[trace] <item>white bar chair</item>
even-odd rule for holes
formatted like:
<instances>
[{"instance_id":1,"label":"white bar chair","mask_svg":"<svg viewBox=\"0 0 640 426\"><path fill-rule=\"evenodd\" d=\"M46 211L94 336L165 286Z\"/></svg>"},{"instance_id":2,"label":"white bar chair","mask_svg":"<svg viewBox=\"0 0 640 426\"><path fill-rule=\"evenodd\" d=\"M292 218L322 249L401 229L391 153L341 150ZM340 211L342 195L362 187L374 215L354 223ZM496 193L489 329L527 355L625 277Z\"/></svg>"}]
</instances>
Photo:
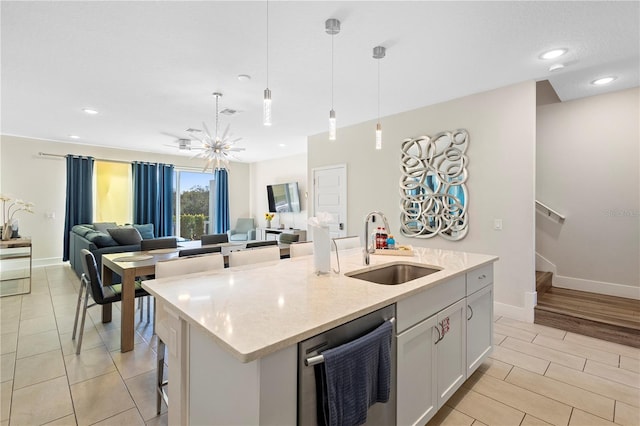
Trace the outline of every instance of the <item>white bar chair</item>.
<instances>
[{"instance_id":1,"label":"white bar chair","mask_svg":"<svg viewBox=\"0 0 640 426\"><path fill-rule=\"evenodd\" d=\"M281 260L280 259L280 248L277 246L268 246L259 248L235 251L229 253L229 267L233 267L257 263Z\"/></svg>"},{"instance_id":2,"label":"white bar chair","mask_svg":"<svg viewBox=\"0 0 640 426\"><path fill-rule=\"evenodd\" d=\"M301 256L312 255L313 253L313 244L312 240L307 242L303 242L291 243L289 247L290 251L290 257L292 258Z\"/></svg>"},{"instance_id":3,"label":"white bar chair","mask_svg":"<svg viewBox=\"0 0 640 426\"><path fill-rule=\"evenodd\" d=\"M155 278L158 279L169 277L220 269L224 269L224 257L219 253L192 256L186 256L158 262L155 269ZM169 318L163 307L163 303L157 299L155 314L155 330L158 337L157 356L157 376L156 380L157 400L157 414L160 415L162 399L168 406L168 398L165 388L169 382L163 380L164 372L165 350L165 342L169 340Z\"/></svg>"}]
</instances>

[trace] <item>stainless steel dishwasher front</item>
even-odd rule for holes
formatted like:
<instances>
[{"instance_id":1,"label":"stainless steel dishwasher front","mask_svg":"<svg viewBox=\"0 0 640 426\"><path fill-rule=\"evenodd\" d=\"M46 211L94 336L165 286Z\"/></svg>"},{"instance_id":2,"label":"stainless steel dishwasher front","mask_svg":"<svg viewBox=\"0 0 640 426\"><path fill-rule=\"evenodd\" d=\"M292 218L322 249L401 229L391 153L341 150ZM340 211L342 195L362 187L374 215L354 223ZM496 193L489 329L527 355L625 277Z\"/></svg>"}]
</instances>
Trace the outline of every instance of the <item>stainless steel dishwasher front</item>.
<instances>
[{"instance_id":1,"label":"stainless steel dishwasher front","mask_svg":"<svg viewBox=\"0 0 640 426\"><path fill-rule=\"evenodd\" d=\"M384 322L395 317L395 305L390 305L337 327L299 343L298 348L298 426L318 425L315 367L305 365L305 359L317 355L323 351L349 342L372 331ZM396 423L396 335L395 326L392 339L391 358L392 365L391 372L391 390L389 401L385 403L376 403L368 409L366 425L381 425L388 426Z\"/></svg>"}]
</instances>

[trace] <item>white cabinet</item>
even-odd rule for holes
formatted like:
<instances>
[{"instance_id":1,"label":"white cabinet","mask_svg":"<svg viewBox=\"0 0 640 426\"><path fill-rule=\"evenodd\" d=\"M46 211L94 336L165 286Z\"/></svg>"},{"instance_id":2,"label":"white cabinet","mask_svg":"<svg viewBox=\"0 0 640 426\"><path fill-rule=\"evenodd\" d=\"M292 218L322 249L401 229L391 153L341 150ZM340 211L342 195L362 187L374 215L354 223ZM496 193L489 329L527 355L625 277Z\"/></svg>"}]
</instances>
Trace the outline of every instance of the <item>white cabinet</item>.
<instances>
[{"instance_id":1,"label":"white cabinet","mask_svg":"<svg viewBox=\"0 0 640 426\"><path fill-rule=\"evenodd\" d=\"M465 300L461 300L440 312L437 316L437 330L440 334L440 339L436 342L437 359L436 363L437 379L438 401L438 408L442 407L449 398L462 384L466 379L466 316L465 318L466 307Z\"/></svg>"},{"instance_id":2,"label":"white cabinet","mask_svg":"<svg viewBox=\"0 0 640 426\"><path fill-rule=\"evenodd\" d=\"M493 285L490 284L467 297L467 377L470 377L478 367L490 354L493 348Z\"/></svg>"},{"instance_id":3,"label":"white cabinet","mask_svg":"<svg viewBox=\"0 0 640 426\"><path fill-rule=\"evenodd\" d=\"M425 424L434 415L437 410L436 365L436 342L439 337L436 331L437 315L432 316L398 335L397 340L397 425Z\"/></svg>"},{"instance_id":4,"label":"white cabinet","mask_svg":"<svg viewBox=\"0 0 640 426\"><path fill-rule=\"evenodd\" d=\"M489 264L473 270L398 302L396 306L397 328L397 425L425 425L489 355L493 347L493 265Z\"/></svg>"}]
</instances>

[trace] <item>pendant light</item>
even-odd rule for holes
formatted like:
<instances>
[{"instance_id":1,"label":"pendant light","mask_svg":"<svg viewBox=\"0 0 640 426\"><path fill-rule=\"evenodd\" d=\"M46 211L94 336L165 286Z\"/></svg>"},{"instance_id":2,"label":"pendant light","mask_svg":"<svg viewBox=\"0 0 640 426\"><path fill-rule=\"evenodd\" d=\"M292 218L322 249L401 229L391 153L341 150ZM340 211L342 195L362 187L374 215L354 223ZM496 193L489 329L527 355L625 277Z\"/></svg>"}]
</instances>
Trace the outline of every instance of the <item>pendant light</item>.
<instances>
[{"instance_id":1,"label":"pendant light","mask_svg":"<svg viewBox=\"0 0 640 426\"><path fill-rule=\"evenodd\" d=\"M334 90L334 36L340 32L340 20L331 18L325 21L325 30L327 34L331 35L331 109L329 115L329 140L336 140L336 115L333 106L333 102L334 98L333 94Z\"/></svg>"},{"instance_id":2,"label":"pendant light","mask_svg":"<svg viewBox=\"0 0 640 426\"><path fill-rule=\"evenodd\" d=\"M271 126L272 122L272 111L271 106L272 100L271 95L271 91L268 86L269 86L269 1L267 0L267 10L266 15L267 21L266 25L267 31L266 37L267 45L267 67L266 75L267 87L264 91L263 104L263 124L266 126Z\"/></svg>"},{"instance_id":3,"label":"pendant light","mask_svg":"<svg viewBox=\"0 0 640 426\"><path fill-rule=\"evenodd\" d=\"M373 58L377 60L378 82L378 96L377 103L378 109L377 113L378 118L376 126L375 137L375 146L376 150L382 150L382 130L380 120L380 59L384 58L386 54L386 48L382 46L377 46L373 48Z\"/></svg>"}]
</instances>

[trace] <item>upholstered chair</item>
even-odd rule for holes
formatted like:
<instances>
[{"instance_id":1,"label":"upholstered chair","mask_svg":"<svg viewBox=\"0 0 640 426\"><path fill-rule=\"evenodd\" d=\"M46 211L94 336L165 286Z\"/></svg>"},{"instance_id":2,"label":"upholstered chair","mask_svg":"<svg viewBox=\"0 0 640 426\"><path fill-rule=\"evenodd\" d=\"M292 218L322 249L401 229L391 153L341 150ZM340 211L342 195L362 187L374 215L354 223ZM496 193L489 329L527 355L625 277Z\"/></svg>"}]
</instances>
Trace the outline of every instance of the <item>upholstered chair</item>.
<instances>
[{"instance_id":1,"label":"upholstered chair","mask_svg":"<svg viewBox=\"0 0 640 426\"><path fill-rule=\"evenodd\" d=\"M235 227L227 232L230 241L240 241L255 240L255 223L253 218L238 218Z\"/></svg>"}]
</instances>

